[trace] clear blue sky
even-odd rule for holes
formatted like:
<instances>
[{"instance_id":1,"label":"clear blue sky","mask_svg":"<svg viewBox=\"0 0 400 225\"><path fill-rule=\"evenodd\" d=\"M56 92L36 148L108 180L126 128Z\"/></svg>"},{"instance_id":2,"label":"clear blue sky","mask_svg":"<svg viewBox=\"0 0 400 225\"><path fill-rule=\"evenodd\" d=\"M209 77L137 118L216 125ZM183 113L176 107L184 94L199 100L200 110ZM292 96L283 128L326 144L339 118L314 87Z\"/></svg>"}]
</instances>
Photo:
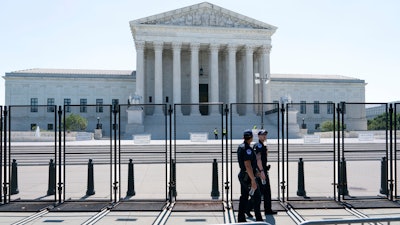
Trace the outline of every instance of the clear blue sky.
<instances>
[{"instance_id":1,"label":"clear blue sky","mask_svg":"<svg viewBox=\"0 0 400 225\"><path fill-rule=\"evenodd\" d=\"M244 1L222 0L211 0L208 2L278 27L276 33L272 36L271 73L329 74L349 76L365 80L368 84L366 88L366 102L384 102L400 100L400 0L248 0ZM35 68L88 69L111 69L136 70L135 48L129 25L129 21L203 2L201 1L183 0L179 1L149 0L139 1L133 0L97 1L79 0L1 0L0 5L0 73L2 77L7 72ZM4 105L4 80L0 78L0 105Z\"/></svg>"}]
</instances>

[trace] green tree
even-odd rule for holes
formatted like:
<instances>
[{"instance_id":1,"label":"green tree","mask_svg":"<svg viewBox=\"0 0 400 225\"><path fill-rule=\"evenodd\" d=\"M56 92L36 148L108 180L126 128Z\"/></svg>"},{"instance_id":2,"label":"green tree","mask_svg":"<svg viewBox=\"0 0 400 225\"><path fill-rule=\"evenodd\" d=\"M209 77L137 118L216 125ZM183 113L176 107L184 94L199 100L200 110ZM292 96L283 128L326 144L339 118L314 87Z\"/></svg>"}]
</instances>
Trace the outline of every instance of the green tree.
<instances>
[{"instance_id":1,"label":"green tree","mask_svg":"<svg viewBox=\"0 0 400 225\"><path fill-rule=\"evenodd\" d=\"M333 125L333 121L329 120L328 121L324 121L321 125L321 131L324 132L329 131L333 131L334 126ZM339 124L336 120L336 124L335 129L337 132L338 128L338 124ZM346 129L346 125L344 125L344 129Z\"/></svg>"},{"instance_id":2,"label":"green tree","mask_svg":"<svg viewBox=\"0 0 400 225\"><path fill-rule=\"evenodd\" d=\"M387 118L386 113L383 113L370 120L368 120L368 130L386 130L387 127L389 127L389 115ZM399 129L400 127L400 114L397 114L396 117L397 124L396 125L397 129ZM386 126L386 122L387 120L388 124ZM394 125L394 119L393 121L393 127ZM395 118L393 114L393 119Z\"/></svg>"},{"instance_id":3,"label":"green tree","mask_svg":"<svg viewBox=\"0 0 400 225\"><path fill-rule=\"evenodd\" d=\"M71 113L70 115L66 117L65 122L66 126L66 130L73 131L82 131L86 129L88 124L88 121L80 115Z\"/></svg>"}]
</instances>

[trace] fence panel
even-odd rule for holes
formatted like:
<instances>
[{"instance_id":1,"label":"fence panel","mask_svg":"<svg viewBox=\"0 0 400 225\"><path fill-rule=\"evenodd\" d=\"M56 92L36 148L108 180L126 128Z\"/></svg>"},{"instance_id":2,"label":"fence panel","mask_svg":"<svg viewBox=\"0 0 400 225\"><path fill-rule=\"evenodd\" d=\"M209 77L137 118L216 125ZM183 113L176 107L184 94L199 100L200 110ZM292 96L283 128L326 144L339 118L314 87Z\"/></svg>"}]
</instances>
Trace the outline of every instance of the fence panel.
<instances>
[{"instance_id":1,"label":"fence panel","mask_svg":"<svg viewBox=\"0 0 400 225\"><path fill-rule=\"evenodd\" d=\"M334 103L323 103L315 102L313 103L291 103L287 104L284 116L285 120L284 124L285 136L285 153L286 171L285 175L287 178L287 201L296 200L335 199L335 189L334 185L336 176L335 169L335 134L333 128L335 122Z\"/></svg>"},{"instance_id":2,"label":"fence panel","mask_svg":"<svg viewBox=\"0 0 400 225\"><path fill-rule=\"evenodd\" d=\"M64 146L62 163L63 165L63 180L64 186L63 199L67 201L75 201L94 200L111 201L113 194L113 177L115 169L113 166L113 160L115 156L113 149L112 134L112 130L115 126L112 121L112 105L69 105L64 107L63 128Z\"/></svg>"},{"instance_id":3,"label":"fence panel","mask_svg":"<svg viewBox=\"0 0 400 225\"><path fill-rule=\"evenodd\" d=\"M384 109L383 113L374 116L366 114L368 107L377 105L374 103L339 103L341 114L341 120L339 120L342 141L341 145L340 166L340 171L342 184L342 188L339 188L339 194L343 195L345 200L349 200L371 198L386 198L388 193L387 188L381 188L387 184L387 180L386 176L390 168L388 168L388 163L391 159L388 154L388 142L389 138L388 133L388 112L387 104L383 103L379 103ZM365 173L360 173L360 171L365 171ZM382 174L386 174L384 179Z\"/></svg>"},{"instance_id":4,"label":"fence panel","mask_svg":"<svg viewBox=\"0 0 400 225\"><path fill-rule=\"evenodd\" d=\"M8 149L4 152L3 156L6 163L4 168L6 172L5 178L9 183L7 190L10 201L18 200L55 201L54 189L55 180L53 168L55 167L56 149L56 143L57 139L56 130L58 126L57 121L56 106L50 106L37 105L33 106L10 106L8 113Z\"/></svg>"}]
</instances>

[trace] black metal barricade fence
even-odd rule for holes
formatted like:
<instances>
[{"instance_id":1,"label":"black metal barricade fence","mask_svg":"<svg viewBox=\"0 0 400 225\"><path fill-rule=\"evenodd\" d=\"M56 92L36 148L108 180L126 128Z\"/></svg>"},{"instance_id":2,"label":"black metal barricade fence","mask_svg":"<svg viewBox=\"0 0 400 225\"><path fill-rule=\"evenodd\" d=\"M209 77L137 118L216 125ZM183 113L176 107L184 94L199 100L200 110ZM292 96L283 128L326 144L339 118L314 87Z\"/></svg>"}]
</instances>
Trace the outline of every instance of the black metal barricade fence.
<instances>
[{"instance_id":1,"label":"black metal barricade fence","mask_svg":"<svg viewBox=\"0 0 400 225\"><path fill-rule=\"evenodd\" d=\"M230 134L229 137L230 143L229 147L230 151L230 179L231 184L230 200L234 201L234 209L238 208L237 204L240 196L240 185L237 177L240 170L237 160L237 149L239 144L243 143L243 134L244 130L252 130L253 134L253 140L252 145L258 142L258 131L264 129L268 131L267 141L268 151L268 162L271 166L269 172L272 199L277 200L281 199L281 191L284 187L282 174L281 159L281 148L280 144L281 132L281 109L278 103L251 104L243 103L230 104L230 120L228 128Z\"/></svg>"},{"instance_id":2,"label":"black metal barricade fence","mask_svg":"<svg viewBox=\"0 0 400 225\"><path fill-rule=\"evenodd\" d=\"M331 198L335 198L335 181L337 176L336 171L336 153L335 148L336 144L334 127L335 119L335 105L332 103L290 103L286 104L283 112L284 122L285 137L283 141L284 147L282 154L282 168L284 168L283 181L286 185L284 196L287 201L325 199L329 196Z\"/></svg>"},{"instance_id":3,"label":"black metal barricade fence","mask_svg":"<svg viewBox=\"0 0 400 225\"><path fill-rule=\"evenodd\" d=\"M119 113L118 122L119 134L117 138L118 142L119 160L121 167L120 190L120 195L123 201L145 200L160 201L165 202L168 198L168 185L170 182L170 177L168 176L170 159L168 127L169 129L168 119L170 115L166 104L136 104L132 105L119 105ZM145 119L151 117L150 121ZM133 184L140 183L140 186Z\"/></svg>"},{"instance_id":4,"label":"black metal barricade fence","mask_svg":"<svg viewBox=\"0 0 400 225\"><path fill-rule=\"evenodd\" d=\"M341 103L337 105L339 115L338 120L340 148L338 148L338 175L338 193L341 199L346 201L370 198L389 198L393 194L388 193L394 190L392 185L388 190L384 187L394 179L387 180L387 174L392 178L393 168L392 163L394 160L389 143L393 137L389 133L390 129L389 124L390 113L392 110L384 103ZM380 105L384 108L384 112L379 115L367 117L364 109L374 105ZM378 125L378 120L382 123ZM361 174L360 171L366 171Z\"/></svg>"},{"instance_id":5,"label":"black metal barricade fence","mask_svg":"<svg viewBox=\"0 0 400 225\"><path fill-rule=\"evenodd\" d=\"M62 201L98 200L112 202L116 190L113 185L118 176L118 164L115 164L115 160L118 156L112 148L116 145L113 141L112 132L114 127L112 105L102 105L100 109L98 105L70 105L64 106L62 128L63 137L62 162L62 180L58 183L62 183L63 193Z\"/></svg>"},{"instance_id":6,"label":"black metal barricade fence","mask_svg":"<svg viewBox=\"0 0 400 225\"><path fill-rule=\"evenodd\" d=\"M173 201L187 199L219 199L226 201L239 200L240 188L237 178L238 168L236 154L237 145L241 143L244 129L253 129L256 142L258 129L268 129L269 162L271 166L270 177L273 199L283 201L314 199L329 196L338 201L349 201L353 199L381 198L392 200L398 199L397 188L399 180L397 172L397 150L398 104L374 103L316 103L288 103L281 106L277 103L254 104L236 103L225 106L221 104L196 104L156 105L77 105L56 106L38 105L1 107L0 145L1 149L1 164L0 175L2 187L0 193L3 204L17 200L61 202L78 201L92 201L117 202L121 200L156 199ZM374 105L386 107L382 115L368 116L365 109ZM199 183L191 179L206 175L209 182ZM155 181L147 171L153 171L164 178ZM361 168L369 172L363 176L356 176ZM144 187L152 187L156 189L135 186L135 182L145 182ZM81 118L88 123L79 129ZM78 127L70 128L71 120L76 122ZM323 190L315 189L323 184Z\"/></svg>"},{"instance_id":7,"label":"black metal barricade fence","mask_svg":"<svg viewBox=\"0 0 400 225\"><path fill-rule=\"evenodd\" d=\"M172 178L173 184L176 188L174 199L179 200L200 199L207 200L215 199L226 200L226 190L224 185L227 185L226 166L226 159L227 159L225 142L227 135L227 127L224 120L225 116L225 109L223 103L217 103L211 104L202 103L198 104L175 104L173 110L174 113L173 118L173 147L172 151L171 164L176 166L172 171Z\"/></svg>"}]
</instances>

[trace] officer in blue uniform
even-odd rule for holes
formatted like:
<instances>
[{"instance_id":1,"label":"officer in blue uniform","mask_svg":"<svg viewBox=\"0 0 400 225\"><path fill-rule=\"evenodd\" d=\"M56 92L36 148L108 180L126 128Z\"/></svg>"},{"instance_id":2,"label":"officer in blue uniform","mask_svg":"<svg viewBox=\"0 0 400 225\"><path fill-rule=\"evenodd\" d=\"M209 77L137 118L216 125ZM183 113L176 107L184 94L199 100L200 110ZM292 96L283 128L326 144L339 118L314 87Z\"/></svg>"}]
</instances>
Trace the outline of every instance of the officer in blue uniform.
<instances>
[{"instance_id":1,"label":"officer in blue uniform","mask_svg":"<svg viewBox=\"0 0 400 225\"><path fill-rule=\"evenodd\" d=\"M251 201L254 207L254 212L256 217L256 221L263 221L260 211L261 196L260 189L256 181L257 171L257 162L255 153L250 145L253 139L253 135L251 130L244 130L243 136L244 142L238 146L237 152L238 162L240 167L240 171L238 175L239 180L241 187L241 194L239 203L238 222L247 222L245 214L249 203L249 195L251 195Z\"/></svg>"},{"instance_id":2,"label":"officer in blue uniform","mask_svg":"<svg viewBox=\"0 0 400 225\"><path fill-rule=\"evenodd\" d=\"M266 141L268 132L265 130L261 130L258 132L258 136L259 142L255 144L254 144L253 148L255 152L257 160L257 168L259 172L260 170L260 175L261 176L257 177L257 182L260 188L261 195L263 195L264 201L264 209L265 215L277 214L276 213L276 212L272 210L271 205L272 207L271 200L271 191L270 182L269 178L268 171L270 167L267 163L268 149L266 145L263 143Z\"/></svg>"}]
</instances>

